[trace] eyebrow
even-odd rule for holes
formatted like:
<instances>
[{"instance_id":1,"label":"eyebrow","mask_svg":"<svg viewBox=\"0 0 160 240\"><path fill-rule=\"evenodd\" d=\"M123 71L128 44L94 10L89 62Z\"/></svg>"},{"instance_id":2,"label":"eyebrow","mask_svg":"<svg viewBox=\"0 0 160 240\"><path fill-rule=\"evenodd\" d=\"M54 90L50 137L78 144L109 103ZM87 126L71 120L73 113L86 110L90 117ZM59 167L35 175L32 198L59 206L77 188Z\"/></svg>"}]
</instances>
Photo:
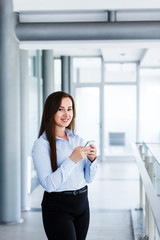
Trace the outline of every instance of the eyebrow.
<instances>
[{"instance_id":1,"label":"eyebrow","mask_svg":"<svg viewBox=\"0 0 160 240\"><path fill-rule=\"evenodd\" d=\"M72 106L68 106L68 108L72 108ZM66 107L60 106L61 108L65 108Z\"/></svg>"}]
</instances>

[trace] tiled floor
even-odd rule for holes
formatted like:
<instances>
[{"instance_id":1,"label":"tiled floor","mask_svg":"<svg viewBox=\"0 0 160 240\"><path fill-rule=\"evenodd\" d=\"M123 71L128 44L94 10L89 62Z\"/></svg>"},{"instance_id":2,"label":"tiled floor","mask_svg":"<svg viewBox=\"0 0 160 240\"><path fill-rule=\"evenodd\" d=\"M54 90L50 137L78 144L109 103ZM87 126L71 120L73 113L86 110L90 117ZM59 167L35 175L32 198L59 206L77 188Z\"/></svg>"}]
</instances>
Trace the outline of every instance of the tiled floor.
<instances>
[{"instance_id":1,"label":"tiled floor","mask_svg":"<svg viewBox=\"0 0 160 240\"><path fill-rule=\"evenodd\" d=\"M138 170L134 162L112 162L100 164L99 170L96 178L94 182L89 185L89 197L91 212L91 216L90 227L88 233L87 240L133 240L133 232L130 211L130 209L134 208L138 206L139 188L139 183ZM40 208L41 201L43 193L43 189L39 186L31 195L29 199L31 208L32 211L22 213L22 217L25 221L21 224L13 225L0 225L0 240L27 240L31 239L38 240L45 240L46 238L43 228L42 223Z\"/></svg>"}]
</instances>

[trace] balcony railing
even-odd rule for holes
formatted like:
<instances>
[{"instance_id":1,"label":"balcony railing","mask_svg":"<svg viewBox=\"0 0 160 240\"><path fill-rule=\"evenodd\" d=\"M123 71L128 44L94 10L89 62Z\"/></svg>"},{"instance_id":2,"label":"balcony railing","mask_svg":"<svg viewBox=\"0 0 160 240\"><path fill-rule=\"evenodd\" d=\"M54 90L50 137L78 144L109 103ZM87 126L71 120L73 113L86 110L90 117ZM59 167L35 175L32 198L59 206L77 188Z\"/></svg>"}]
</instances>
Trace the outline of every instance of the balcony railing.
<instances>
[{"instance_id":1,"label":"balcony railing","mask_svg":"<svg viewBox=\"0 0 160 240\"><path fill-rule=\"evenodd\" d=\"M135 157L139 171L140 179L140 200L139 209L143 209L143 213L145 218L145 236L140 237L139 239L160 240L160 185L160 143L138 143L134 145L133 144L134 154L135 152Z\"/></svg>"}]
</instances>

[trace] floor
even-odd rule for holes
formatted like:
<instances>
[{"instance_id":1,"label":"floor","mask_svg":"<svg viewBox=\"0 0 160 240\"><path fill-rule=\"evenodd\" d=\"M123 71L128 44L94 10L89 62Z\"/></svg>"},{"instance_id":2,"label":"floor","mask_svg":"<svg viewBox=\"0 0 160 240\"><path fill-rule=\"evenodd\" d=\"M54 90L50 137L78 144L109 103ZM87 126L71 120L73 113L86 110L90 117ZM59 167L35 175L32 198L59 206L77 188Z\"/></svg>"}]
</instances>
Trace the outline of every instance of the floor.
<instances>
[{"instance_id":1,"label":"floor","mask_svg":"<svg viewBox=\"0 0 160 240\"><path fill-rule=\"evenodd\" d=\"M89 199L91 212L91 216L90 225L87 238L86 240L134 240L133 227L132 225L131 210L138 207L139 199L139 179L138 170L135 162L110 162L106 163L99 163L99 170L95 180L93 183L89 184ZM31 207L30 211L22 213L23 223L15 225L0 225L0 239L3 240L26 240L30 239L39 240L45 240L46 238L43 228L42 223L40 206L43 193L43 190L40 186L33 191L33 192L29 197L29 203Z\"/></svg>"}]
</instances>

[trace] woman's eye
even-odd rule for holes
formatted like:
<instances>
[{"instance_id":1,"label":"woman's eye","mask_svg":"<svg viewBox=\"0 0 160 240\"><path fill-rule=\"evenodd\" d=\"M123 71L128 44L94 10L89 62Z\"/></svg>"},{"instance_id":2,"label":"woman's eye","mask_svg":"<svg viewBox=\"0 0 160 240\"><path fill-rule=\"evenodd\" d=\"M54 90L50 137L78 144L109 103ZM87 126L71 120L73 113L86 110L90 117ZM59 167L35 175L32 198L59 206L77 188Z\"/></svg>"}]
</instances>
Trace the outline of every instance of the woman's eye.
<instances>
[{"instance_id":1,"label":"woman's eye","mask_svg":"<svg viewBox=\"0 0 160 240\"><path fill-rule=\"evenodd\" d=\"M68 110L68 111L72 111L72 108L71 108L69 109Z\"/></svg>"},{"instance_id":2,"label":"woman's eye","mask_svg":"<svg viewBox=\"0 0 160 240\"><path fill-rule=\"evenodd\" d=\"M63 111L63 109L61 108L59 108L59 111Z\"/></svg>"}]
</instances>

